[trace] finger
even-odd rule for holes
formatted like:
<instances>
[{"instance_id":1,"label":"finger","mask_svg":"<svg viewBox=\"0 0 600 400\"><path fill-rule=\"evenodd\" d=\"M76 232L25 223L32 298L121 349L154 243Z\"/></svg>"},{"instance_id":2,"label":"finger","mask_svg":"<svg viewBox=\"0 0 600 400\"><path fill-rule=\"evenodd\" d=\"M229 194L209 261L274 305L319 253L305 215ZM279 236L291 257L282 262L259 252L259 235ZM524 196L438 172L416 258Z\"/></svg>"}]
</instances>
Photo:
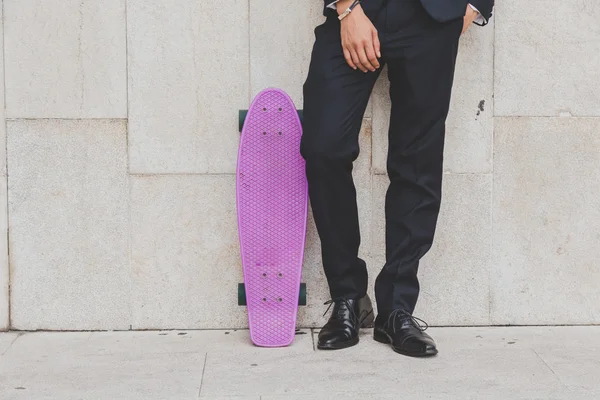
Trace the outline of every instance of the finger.
<instances>
[{"instance_id":1,"label":"finger","mask_svg":"<svg viewBox=\"0 0 600 400\"><path fill-rule=\"evenodd\" d=\"M349 51L345 48L343 48L343 51L345 59L347 63L352 69L356 70L358 68L352 60L352 57L350 51Z\"/></svg>"},{"instance_id":2,"label":"finger","mask_svg":"<svg viewBox=\"0 0 600 400\"><path fill-rule=\"evenodd\" d=\"M372 66L376 69L380 68L380 64L377 58L376 52L374 47L374 43L370 43L365 49L366 54L369 61Z\"/></svg>"},{"instance_id":3,"label":"finger","mask_svg":"<svg viewBox=\"0 0 600 400\"><path fill-rule=\"evenodd\" d=\"M351 53L352 59L354 63L361 71L366 73L368 71L364 65L363 65L357 52L355 49L351 49Z\"/></svg>"},{"instance_id":4,"label":"finger","mask_svg":"<svg viewBox=\"0 0 600 400\"><path fill-rule=\"evenodd\" d=\"M363 44L363 48L359 49L357 52L359 56L361 64L366 68L371 71L375 71L375 67L370 62L365 48Z\"/></svg>"},{"instance_id":5,"label":"finger","mask_svg":"<svg viewBox=\"0 0 600 400\"><path fill-rule=\"evenodd\" d=\"M380 40L379 39L377 30L374 29L373 32L373 43L375 52L378 58L382 58L381 57Z\"/></svg>"}]
</instances>

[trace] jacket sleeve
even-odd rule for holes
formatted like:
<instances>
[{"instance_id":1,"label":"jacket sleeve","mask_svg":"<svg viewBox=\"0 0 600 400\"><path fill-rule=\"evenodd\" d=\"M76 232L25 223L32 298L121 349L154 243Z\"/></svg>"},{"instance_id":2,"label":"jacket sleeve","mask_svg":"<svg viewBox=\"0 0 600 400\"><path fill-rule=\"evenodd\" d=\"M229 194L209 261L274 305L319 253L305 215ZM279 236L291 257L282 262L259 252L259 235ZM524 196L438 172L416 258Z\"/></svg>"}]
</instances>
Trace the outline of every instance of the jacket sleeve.
<instances>
[{"instance_id":1,"label":"jacket sleeve","mask_svg":"<svg viewBox=\"0 0 600 400\"><path fill-rule=\"evenodd\" d=\"M339 0L324 0L324 9L323 13L325 16L332 15L336 12L336 8L335 3Z\"/></svg>"},{"instance_id":2,"label":"jacket sleeve","mask_svg":"<svg viewBox=\"0 0 600 400\"><path fill-rule=\"evenodd\" d=\"M494 5L494 0L469 0L469 3L473 5L481 14L485 21L486 22L480 25L485 25L489 21L492 16L493 9Z\"/></svg>"}]
</instances>

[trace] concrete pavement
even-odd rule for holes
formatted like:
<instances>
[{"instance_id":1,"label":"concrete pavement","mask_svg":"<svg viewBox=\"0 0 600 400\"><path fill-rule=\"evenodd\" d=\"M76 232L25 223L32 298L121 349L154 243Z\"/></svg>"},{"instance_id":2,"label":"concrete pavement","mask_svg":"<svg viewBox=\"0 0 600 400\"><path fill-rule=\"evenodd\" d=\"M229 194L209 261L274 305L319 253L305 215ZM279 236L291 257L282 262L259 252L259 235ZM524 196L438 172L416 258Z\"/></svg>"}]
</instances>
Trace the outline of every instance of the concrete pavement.
<instances>
[{"instance_id":1,"label":"concrete pavement","mask_svg":"<svg viewBox=\"0 0 600 400\"><path fill-rule=\"evenodd\" d=\"M512 327L508 328L429 328L440 348L440 355L432 359L413 359L397 355L386 346L372 341L369 330L363 331L360 344L354 348L333 352L315 351L314 344L317 332L306 330L300 332L293 346L281 349L260 349L250 345L248 331L210 331L64 332L0 333L0 400L74 399L123 400L178 399L237 400L422 399L545 399L600 399L600 327Z\"/></svg>"}]
</instances>

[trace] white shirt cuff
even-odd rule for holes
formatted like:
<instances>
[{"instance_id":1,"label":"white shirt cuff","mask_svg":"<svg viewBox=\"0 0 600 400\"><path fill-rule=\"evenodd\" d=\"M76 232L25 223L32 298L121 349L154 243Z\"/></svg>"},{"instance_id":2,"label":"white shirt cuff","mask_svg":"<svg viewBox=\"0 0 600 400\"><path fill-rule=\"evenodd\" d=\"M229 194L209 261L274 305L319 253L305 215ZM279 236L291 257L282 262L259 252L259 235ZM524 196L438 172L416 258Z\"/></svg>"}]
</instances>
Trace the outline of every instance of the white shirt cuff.
<instances>
[{"instance_id":1,"label":"white shirt cuff","mask_svg":"<svg viewBox=\"0 0 600 400\"><path fill-rule=\"evenodd\" d=\"M335 4L340 0L336 0L334 1L327 6L327 7L332 9L337 10L336 6Z\"/></svg>"},{"instance_id":2,"label":"white shirt cuff","mask_svg":"<svg viewBox=\"0 0 600 400\"><path fill-rule=\"evenodd\" d=\"M482 15L476 7L475 7L471 4L468 5L472 8L472 9L478 13L478 15L476 19L475 18L474 23L481 25L486 24L487 22L487 21Z\"/></svg>"}]
</instances>

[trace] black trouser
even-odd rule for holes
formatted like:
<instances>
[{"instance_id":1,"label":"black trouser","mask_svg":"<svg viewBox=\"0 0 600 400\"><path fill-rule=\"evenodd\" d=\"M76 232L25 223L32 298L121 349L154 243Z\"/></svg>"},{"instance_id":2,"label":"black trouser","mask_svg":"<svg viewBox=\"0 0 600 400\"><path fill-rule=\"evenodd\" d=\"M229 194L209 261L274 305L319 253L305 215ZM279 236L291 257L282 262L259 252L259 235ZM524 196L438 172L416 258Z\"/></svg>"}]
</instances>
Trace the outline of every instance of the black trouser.
<instances>
[{"instance_id":1,"label":"black trouser","mask_svg":"<svg viewBox=\"0 0 600 400\"><path fill-rule=\"evenodd\" d=\"M443 24L433 20L422 7L419 0L387 0L363 1L365 12L378 30L382 48L381 64L387 64L392 105L387 166L390 184L386 197L386 263L376 281L375 291L379 312L384 314L399 307L413 313L419 293L417 273L419 261L432 245L440 206L445 128L451 93L458 42L462 26L462 19ZM335 17L331 17L315 29L316 38L308 76L304 86L304 132L300 151L305 159L312 209L322 246L322 258L332 298L363 296L367 290L367 271L365 262L358 257L360 238L355 186L352 177L353 162L359 155L358 138L362 120L372 89L380 71L364 73L350 68L346 63L341 46L340 23Z\"/></svg>"}]
</instances>

